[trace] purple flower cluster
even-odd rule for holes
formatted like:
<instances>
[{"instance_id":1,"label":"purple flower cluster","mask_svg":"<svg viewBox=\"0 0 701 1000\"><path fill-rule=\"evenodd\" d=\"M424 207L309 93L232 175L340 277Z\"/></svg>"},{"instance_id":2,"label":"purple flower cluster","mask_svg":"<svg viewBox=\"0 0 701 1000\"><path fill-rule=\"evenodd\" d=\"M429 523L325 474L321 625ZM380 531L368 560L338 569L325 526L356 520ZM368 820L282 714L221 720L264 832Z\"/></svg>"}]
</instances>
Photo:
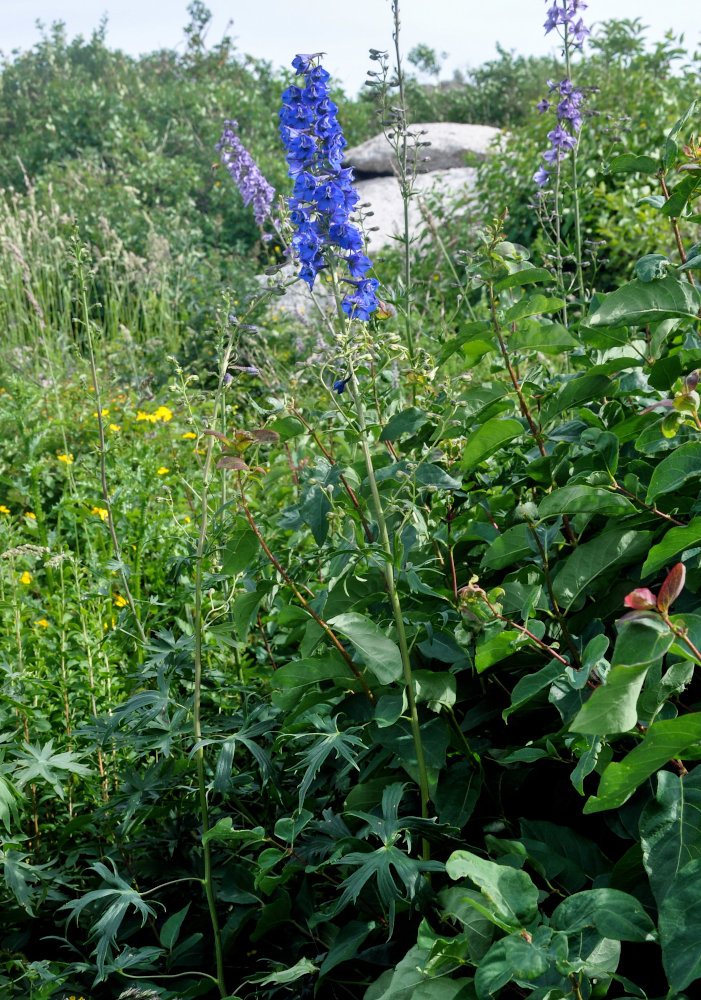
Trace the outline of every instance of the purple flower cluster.
<instances>
[{"instance_id":1,"label":"purple flower cluster","mask_svg":"<svg viewBox=\"0 0 701 1000\"><path fill-rule=\"evenodd\" d=\"M588 4L580 0L556 0L548 10L544 26L546 35L557 27L562 25L563 35L577 47L581 47L585 38L590 32L581 19L575 20L578 12L587 8Z\"/></svg>"},{"instance_id":2,"label":"purple flower cluster","mask_svg":"<svg viewBox=\"0 0 701 1000\"><path fill-rule=\"evenodd\" d=\"M304 77L304 87L293 85L283 92L279 129L285 149L290 176L294 182L292 197L288 201L291 212L290 218L296 230L291 242L295 254L301 265L299 275L312 289L317 274L328 264L329 253L344 260L351 276L343 280L353 287L343 300L342 306L345 314L366 321L379 304L375 293L379 281L365 277L372 264L364 252L363 236L358 226L350 221L350 216L360 197L352 186L353 174L351 168L342 168L343 151L346 143L336 116L338 108L329 98L329 73L310 55L297 55L292 64L298 74Z\"/></svg>"},{"instance_id":3,"label":"purple flower cluster","mask_svg":"<svg viewBox=\"0 0 701 1000\"><path fill-rule=\"evenodd\" d=\"M215 148L220 152L222 161L238 187L246 207L252 203L255 221L261 225L269 214L275 191L263 175L251 155L242 143L237 133L238 123L232 120L225 120L221 138Z\"/></svg>"},{"instance_id":4,"label":"purple flower cluster","mask_svg":"<svg viewBox=\"0 0 701 1000\"><path fill-rule=\"evenodd\" d=\"M575 86L566 78L558 83L548 80L549 91L551 95L557 94L557 98L552 100L545 98L536 105L542 115L555 105L557 116L557 126L546 134L552 146L541 155L551 168L562 160L567 152L574 150L577 144L577 137L582 125L581 107L584 99L582 91ZM562 27L562 36L566 46L570 44L580 48L589 32L580 17L577 21L576 16L579 10L586 9L587 4L579 0L557 0L548 10L545 24L546 34L558 27ZM549 181L550 173L542 164L533 176L533 180L540 188Z\"/></svg>"}]
</instances>

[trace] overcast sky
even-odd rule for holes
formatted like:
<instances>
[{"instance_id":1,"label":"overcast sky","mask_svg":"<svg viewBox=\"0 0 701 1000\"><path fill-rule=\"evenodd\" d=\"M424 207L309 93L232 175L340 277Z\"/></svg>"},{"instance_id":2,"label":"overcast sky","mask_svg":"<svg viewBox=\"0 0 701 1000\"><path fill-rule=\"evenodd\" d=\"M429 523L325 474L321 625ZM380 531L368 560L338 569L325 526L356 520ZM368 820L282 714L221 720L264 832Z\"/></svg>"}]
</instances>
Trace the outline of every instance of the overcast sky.
<instances>
[{"instance_id":1,"label":"overcast sky","mask_svg":"<svg viewBox=\"0 0 701 1000\"><path fill-rule=\"evenodd\" d=\"M288 65L295 53L326 51L325 65L354 94L361 85L368 68L373 68L367 57L369 48L386 49L391 48L391 0L204 0L214 16L207 40L215 43L228 28L240 52L268 59L276 65ZM449 77L455 68L475 67L496 55L496 43L523 54L547 54L557 49L554 33L544 38L545 2L537 0L400 0L402 23L402 48L405 54L420 41L448 55L442 76ZM14 48L28 49L38 40L37 20L48 26L57 19L65 22L69 36L90 35L104 13L108 18L107 44L133 54L182 45L183 27L188 21L186 0L0 0L0 50L7 56ZM651 29L647 37L660 40L668 29L685 32L687 48L701 47L701 4L696 0L591 0L583 16L588 25L612 18L639 19Z\"/></svg>"}]
</instances>

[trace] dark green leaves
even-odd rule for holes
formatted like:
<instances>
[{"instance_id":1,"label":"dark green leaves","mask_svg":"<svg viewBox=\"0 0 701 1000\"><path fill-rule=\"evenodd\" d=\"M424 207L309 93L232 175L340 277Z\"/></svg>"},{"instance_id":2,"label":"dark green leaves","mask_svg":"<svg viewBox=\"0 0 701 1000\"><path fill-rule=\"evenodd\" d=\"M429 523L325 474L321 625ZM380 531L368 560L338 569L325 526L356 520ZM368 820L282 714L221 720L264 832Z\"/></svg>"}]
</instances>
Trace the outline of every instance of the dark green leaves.
<instances>
[{"instance_id":1,"label":"dark green leaves","mask_svg":"<svg viewBox=\"0 0 701 1000\"><path fill-rule=\"evenodd\" d=\"M593 328L604 327L638 326L648 323L655 323L672 318L696 319L701 303L701 296L693 286L672 276L668 276L652 282L646 282L636 279L606 295L598 309L587 318L586 325Z\"/></svg>"},{"instance_id":2,"label":"dark green leaves","mask_svg":"<svg viewBox=\"0 0 701 1000\"><path fill-rule=\"evenodd\" d=\"M458 850L451 854L446 864L446 870L450 878L455 880L467 877L479 888L484 900L483 904L468 900L485 916L504 930L511 931L528 924L537 914L538 890L526 872L486 860L468 851Z\"/></svg>"}]
</instances>

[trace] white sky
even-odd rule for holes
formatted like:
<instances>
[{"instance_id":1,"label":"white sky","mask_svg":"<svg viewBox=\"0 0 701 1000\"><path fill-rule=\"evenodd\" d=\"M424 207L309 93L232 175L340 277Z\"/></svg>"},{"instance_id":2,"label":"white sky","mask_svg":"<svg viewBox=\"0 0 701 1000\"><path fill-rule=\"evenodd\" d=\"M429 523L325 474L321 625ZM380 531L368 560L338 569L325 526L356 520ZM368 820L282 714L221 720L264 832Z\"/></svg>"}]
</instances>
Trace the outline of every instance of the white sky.
<instances>
[{"instance_id":1,"label":"white sky","mask_svg":"<svg viewBox=\"0 0 701 1000\"><path fill-rule=\"evenodd\" d=\"M204 0L214 16L208 40L218 41L232 20L230 31L239 51L270 60L274 65L287 66L296 52L327 52L324 64L354 94L361 85L368 69L373 67L367 56L369 48L388 49L392 44L391 0ZM545 38L543 26L547 4L541 0L408 0L400 0L402 27L402 49L405 54L420 41L448 55L442 76L449 77L453 69L473 67L496 56L496 43L528 56L557 51L555 33ZM29 49L38 39L37 19L48 26L55 20L64 20L69 36L90 35L104 12L108 17L107 45L135 54L159 48L173 48L182 44L182 30L187 21L187 0L5 0L0 0L0 50L7 55L15 48ZM639 19L650 28L649 40L661 39L667 30L684 31L688 49L701 48L701 4L696 0L591 0L583 16L587 25L612 18Z\"/></svg>"}]
</instances>

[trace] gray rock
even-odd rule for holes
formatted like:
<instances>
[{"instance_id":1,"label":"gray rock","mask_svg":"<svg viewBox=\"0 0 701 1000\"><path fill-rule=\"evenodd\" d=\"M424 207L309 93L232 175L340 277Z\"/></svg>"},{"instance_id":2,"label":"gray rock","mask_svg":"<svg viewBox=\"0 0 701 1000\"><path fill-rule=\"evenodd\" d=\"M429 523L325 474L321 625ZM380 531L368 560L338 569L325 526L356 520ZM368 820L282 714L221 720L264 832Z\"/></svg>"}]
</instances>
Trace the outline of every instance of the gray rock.
<instances>
[{"instance_id":1,"label":"gray rock","mask_svg":"<svg viewBox=\"0 0 701 1000\"><path fill-rule=\"evenodd\" d=\"M489 155L490 145L501 133L500 129L486 125L449 123L419 123L411 125L409 129L410 134L417 135L419 142L430 142L430 146L423 146L416 152L420 168L432 171L465 167L470 162L481 162ZM385 135L382 133L346 151L344 163L353 167L358 177L362 175L381 176L395 173L396 162L392 148ZM409 150L411 154L413 143L412 139Z\"/></svg>"},{"instance_id":2,"label":"gray rock","mask_svg":"<svg viewBox=\"0 0 701 1000\"><path fill-rule=\"evenodd\" d=\"M356 187L363 203L369 203L373 215L366 219L366 229L377 226L379 230L368 233L370 258L378 250L396 243L395 236L404 236L404 209L398 182L395 177L377 177L357 182ZM409 224L411 236L426 226L426 216L422 206L430 193L435 193L443 201L464 194L468 194L468 199L457 211L464 212L469 206L469 194L476 184L477 168L463 167L446 170L436 170L416 178L415 193L409 203ZM436 221L442 222L440 212Z\"/></svg>"}]
</instances>

